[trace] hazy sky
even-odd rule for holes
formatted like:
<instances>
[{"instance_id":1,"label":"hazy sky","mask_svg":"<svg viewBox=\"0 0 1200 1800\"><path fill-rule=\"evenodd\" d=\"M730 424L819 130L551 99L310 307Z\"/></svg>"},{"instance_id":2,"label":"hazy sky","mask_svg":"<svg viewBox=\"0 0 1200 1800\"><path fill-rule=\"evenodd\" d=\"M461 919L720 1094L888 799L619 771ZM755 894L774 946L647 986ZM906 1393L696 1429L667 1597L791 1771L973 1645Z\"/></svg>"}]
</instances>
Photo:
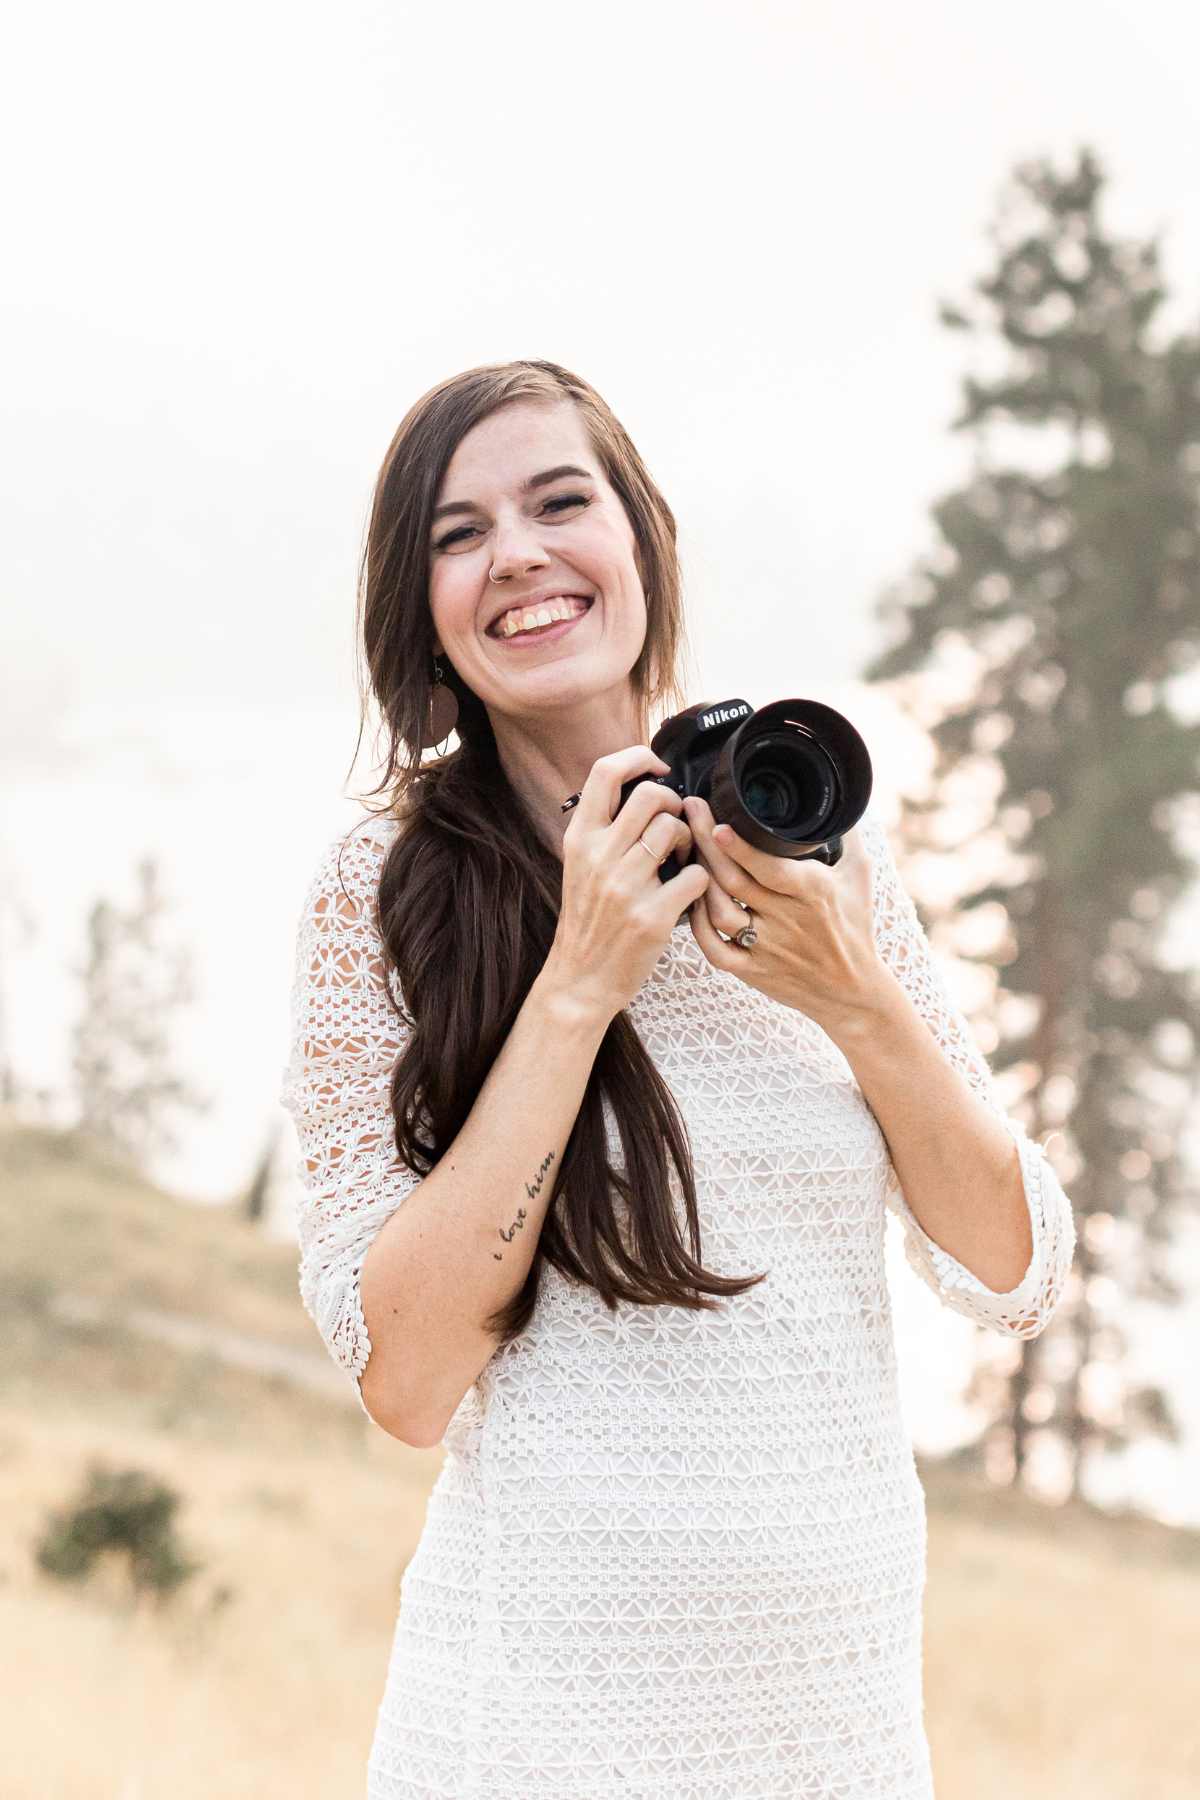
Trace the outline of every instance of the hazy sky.
<instances>
[{"instance_id":1,"label":"hazy sky","mask_svg":"<svg viewBox=\"0 0 1200 1800\"><path fill-rule=\"evenodd\" d=\"M968 449L950 434L967 349L935 322L938 298L963 298L990 261L987 227L1015 162L1092 144L1109 170L1108 224L1139 239L1160 232L1174 328L1196 320L1199 303L1200 11L1190 0L871 0L429 5L212 3L190 10L116 2L26 7L8 26L0 103L6 167L2 493L7 646L0 674L0 867L8 900L2 1023L20 1065L51 1085L61 1067L85 908L99 891L126 892L135 854L157 849L203 978L189 1054L219 1104L175 1174L181 1187L214 1194L245 1174L277 1089L295 908L317 848L354 810L341 795L357 729L352 640L354 566L374 474L399 417L432 383L473 364L522 355L560 360L598 386L632 434L676 512L703 696L808 693L842 705L874 641L871 601L930 542L927 506L965 470ZM890 743L876 702L860 694L853 715Z\"/></svg>"},{"instance_id":2,"label":"hazy sky","mask_svg":"<svg viewBox=\"0 0 1200 1800\"><path fill-rule=\"evenodd\" d=\"M707 659L749 682L765 650L781 645L811 680L851 675L870 647L869 597L926 541L924 506L963 463L949 429L966 349L934 321L938 296L961 296L987 263L986 226L1001 184L1017 158L1094 144L1110 169L1109 220L1141 236L1163 228L1167 276L1181 317L1199 307L1200 9L1185 0L909 0L588 5L207 4L201 11L117 3L26 8L10 30L4 105L10 175L3 306L10 424L3 451L6 565L24 636L15 715L45 730L55 697L117 723L157 700L343 702L350 690L348 600L369 487L393 428L416 395L460 367L520 354L561 360L598 386L634 435L680 518L696 638Z\"/></svg>"}]
</instances>

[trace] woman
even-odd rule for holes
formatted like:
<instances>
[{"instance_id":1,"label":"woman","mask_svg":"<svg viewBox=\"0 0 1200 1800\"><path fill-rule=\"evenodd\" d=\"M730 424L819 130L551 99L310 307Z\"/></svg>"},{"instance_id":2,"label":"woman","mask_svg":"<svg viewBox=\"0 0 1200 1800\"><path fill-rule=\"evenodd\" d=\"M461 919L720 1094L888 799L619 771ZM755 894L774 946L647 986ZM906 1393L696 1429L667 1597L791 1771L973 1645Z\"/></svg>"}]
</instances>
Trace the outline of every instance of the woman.
<instances>
[{"instance_id":1,"label":"woman","mask_svg":"<svg viewBox=\"0 0 1200 1800\"><path fill-rule=\"evenodd\" d=\"M678 712L682 617L674 518L620 424L588 384L551 362L472 369L425 394L400 425L379 475L362 570L362 642L388 739L388 806L330 845L315 872L298 927L292 1058L282 1090L302 1144L301 1294L369 1416L406 1443L447 1447L420 1542L400 1585L400 1611L368 1768L372 1800L483 1796L554 1800L929 1799L932 1789L920 1685L925 1506L900 1408L884 1257L886 1208L902 1219L909 1261L944 1303L996 1332L1034 1337L1057 1306L1075 1243L1070 1205L1042 1151L997 1105L988 1068L947 991L870 808L836 864L773 858L716 831L707 805L643 780L619 807L621 784L665 768L649 749L653 711ZM420 762L456 726L459 748ZM665 883L658 868L673 850L685 866ZM779 670L764 701L796 684Z\"/></svg>"}]
</instances>

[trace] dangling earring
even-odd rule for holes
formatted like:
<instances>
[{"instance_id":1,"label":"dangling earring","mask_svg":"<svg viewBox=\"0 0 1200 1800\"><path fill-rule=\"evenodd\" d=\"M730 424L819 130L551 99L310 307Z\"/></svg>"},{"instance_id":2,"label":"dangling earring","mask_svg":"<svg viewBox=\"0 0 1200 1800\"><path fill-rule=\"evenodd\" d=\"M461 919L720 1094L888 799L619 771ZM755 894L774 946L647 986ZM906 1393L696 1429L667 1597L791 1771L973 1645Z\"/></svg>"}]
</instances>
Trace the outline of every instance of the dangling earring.
<instances>
[{"instance_id":1,"label":"dangling earring","mask_svg":"<svg viewBox=\"0 0 1200 1800\"><path fill-rule=\"evenodd\" d=\"M424 749L440 747L457 725L459 713L459 703L457 697L444 679L445 673L435 653L433 660L434 684L431 691L426 724L420 747Z\"/></svg>"}]
</instances>

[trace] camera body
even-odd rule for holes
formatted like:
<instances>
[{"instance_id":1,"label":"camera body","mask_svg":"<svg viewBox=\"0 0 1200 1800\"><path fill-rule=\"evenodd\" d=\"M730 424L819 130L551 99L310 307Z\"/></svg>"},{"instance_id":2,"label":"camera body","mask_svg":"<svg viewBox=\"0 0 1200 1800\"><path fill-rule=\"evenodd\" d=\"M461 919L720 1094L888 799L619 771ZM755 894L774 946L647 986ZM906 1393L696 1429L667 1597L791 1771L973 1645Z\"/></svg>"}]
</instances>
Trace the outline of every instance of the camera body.
<instances>
[{"instance_id":1,"label":"camera body","mask_svg":"<svg viewBox=\"0 0 1200 1800\"><path fill-rule=\"evenodd\" d=\"M742 698L692 706L666 720L654 735L650 748L671 766L668 774L638 776L621 787L618 812L638 783L647 779L671 788L682 797L697 795L708 801L716 823L727 823L746 841L769 854L791 858L814 857L832 866L842 857L842 835L860 820L869 802L873 780L870 757L862 737L841 713L817 701L794 698L780 700L756 711ZM681 864L673 853L658 867L661 882L679 873Z\"/></svg>"}]
</instances>

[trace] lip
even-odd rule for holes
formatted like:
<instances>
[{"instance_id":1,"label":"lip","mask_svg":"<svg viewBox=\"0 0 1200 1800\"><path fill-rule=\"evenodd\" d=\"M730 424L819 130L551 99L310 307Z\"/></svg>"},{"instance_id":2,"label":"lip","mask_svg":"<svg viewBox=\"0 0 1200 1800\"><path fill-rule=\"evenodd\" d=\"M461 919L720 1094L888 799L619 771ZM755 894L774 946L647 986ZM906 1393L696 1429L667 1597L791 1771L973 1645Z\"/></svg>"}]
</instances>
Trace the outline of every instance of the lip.
<instances>
[{"instance_id":1,"label":"lip","mask_svg":"<svg viewBox=\"0 0 1200 1800\"><path fill-rule=\"evenodd\" d=\"M590 603L584 611L566 620L558 621L537 633L520 633L508 638L489 627L488 634L499 644L515 650L526 650L558 640L590 614L595 604L595 596L569 596L579 598L590 598Z\"/></svg>"},{"instance_id":2,"label":"lip","mask_svg":"<svg viewBox=\"0 0 1200 1800\"><path fill-rule=\"evenodd\" d=\"M522 598L510 600L496 611L485 629L489 635L495 635L494 628L505 613L519 606L524 609L536 608L556 599L573 598L593 601L596 597L595 592L548 587Z\"/></svg>"}]
</instances>

